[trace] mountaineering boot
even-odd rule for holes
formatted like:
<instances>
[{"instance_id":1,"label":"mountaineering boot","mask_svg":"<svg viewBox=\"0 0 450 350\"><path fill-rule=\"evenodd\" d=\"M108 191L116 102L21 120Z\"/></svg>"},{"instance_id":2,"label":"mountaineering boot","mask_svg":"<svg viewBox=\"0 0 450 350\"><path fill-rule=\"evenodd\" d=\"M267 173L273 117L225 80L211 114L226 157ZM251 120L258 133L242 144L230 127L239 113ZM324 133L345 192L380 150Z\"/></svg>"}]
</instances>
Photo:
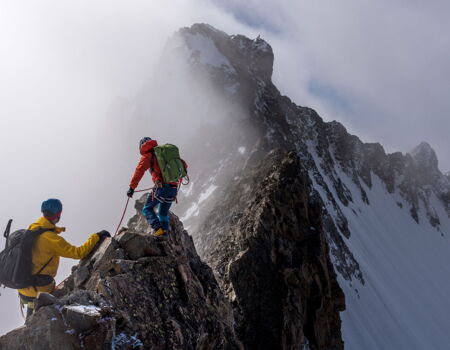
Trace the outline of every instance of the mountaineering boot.
<instances>
[{"instance_id":1,"label":"mountaineering boot","mask_svg":"<svg viewBox=\"0 0 450 350\"><path fill-rule=\"evenodd\" d=\"M153 234L153 236L158 237L162 237L167 235L167 231L162 228L158 228L160 229L155 230Z\"/></svg>"}]
</instances>

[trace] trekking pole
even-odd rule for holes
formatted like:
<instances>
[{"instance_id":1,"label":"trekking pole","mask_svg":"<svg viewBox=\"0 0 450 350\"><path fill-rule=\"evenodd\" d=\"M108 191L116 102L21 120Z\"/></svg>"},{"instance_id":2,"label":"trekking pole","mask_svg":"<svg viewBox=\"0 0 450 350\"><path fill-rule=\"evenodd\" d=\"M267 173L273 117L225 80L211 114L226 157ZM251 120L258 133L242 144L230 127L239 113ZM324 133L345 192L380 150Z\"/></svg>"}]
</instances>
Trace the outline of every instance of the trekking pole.
<instances>
[{"instance_id":1,"label":"trekking pole","mask_svg":"<svg viewBox=\"0 0 450 350\"><path fill-rule=\"evenodd\" d=\"M12 222L14 220L10 219L9 220L4 233L5 240L6 238L5 245L5 249L9 248L8 247L9 240L9 236Z\"/></svg>"}]
</instances>

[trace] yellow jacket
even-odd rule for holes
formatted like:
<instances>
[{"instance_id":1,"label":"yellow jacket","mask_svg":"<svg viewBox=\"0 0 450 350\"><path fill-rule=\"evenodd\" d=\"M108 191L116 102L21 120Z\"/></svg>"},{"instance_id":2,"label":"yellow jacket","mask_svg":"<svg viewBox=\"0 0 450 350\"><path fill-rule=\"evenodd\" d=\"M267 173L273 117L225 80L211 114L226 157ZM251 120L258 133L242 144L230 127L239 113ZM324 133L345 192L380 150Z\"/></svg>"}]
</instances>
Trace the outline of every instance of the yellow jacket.
<instances>
[{"instance_id":1,"label":"yellow jacket","mask_svg":"<svg viewBox=\"0 0 450 350\"><path fill-rule=\"evenodd\" d=\"M39 273L55 277L59 266L60 257L79 259L86 257L91 251L99 240L98 234L92 234L88 240L84 244L79 247L74 246L68 243L63 237L58 235L66 229L57 227L44 217L41 217L34 223L29 226L28 230L34 230L40 228L47 228L55 231L46 231L39 236L34 244L32 252L32 263L33 265L32 274L37 274L40 269L51 259L47 266ZM38 287L32 286L18 290L20 294L30 297L36 297L38 292L52 292L55 287L54 282L46 286Z\"/></svg>"}]
</instances>

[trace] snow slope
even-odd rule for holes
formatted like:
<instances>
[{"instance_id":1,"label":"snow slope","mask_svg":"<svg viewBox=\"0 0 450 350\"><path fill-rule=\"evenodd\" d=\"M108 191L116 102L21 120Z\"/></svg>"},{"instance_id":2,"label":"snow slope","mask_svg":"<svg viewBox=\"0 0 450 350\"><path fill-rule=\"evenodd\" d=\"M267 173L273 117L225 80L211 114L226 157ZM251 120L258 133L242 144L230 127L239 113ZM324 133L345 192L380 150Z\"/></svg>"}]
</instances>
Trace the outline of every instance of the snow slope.
<instances>
[{"instance_id":1,"label":"snow slope","mask_svg":"<svg viewBox=\"0 0 450 350\"><path fill-rule=\"evenodd\" d=\"M178 46L184 39L183 56L175 51L179 58L188 61L196 72L209 78L230 106L241 107L230 111L230 117L217 133L203 130L190 145L195 151L191 160L190 174L191 182L178 209L195 240L199 251L206 249L203 243L212 239L208 234L208 224L205 219L209 212L245 169L273 149L296 150L313 185L324 203L326 214L323 219L328 231L330 255L339 277L339 282L346 295L346 311L342 313L343 331L346 349L355 350L438 350L450 348L450 176L441 174L435 153L427 143L422 143L411 152L386 154L382 146L376 143L364 143L355 136L348 133L343 125L334 121L326 124L312 109L295 105L289 98L281 95L271 80L274 59L271 47L260 38L252 40L239 35L230 36L207 25L196 25L178 31ZM213 117L223 105L211 108ZM234 213L224 213L232 223Z\"/></svg>"},{"instance_id":2,"label":"snow slope","mask_svg":"<svg viewBox=\"0 0 450 350\"><path fill-rule=\"evenodd\" d=\"M342 314L344 340L346 344L346 349L418 349L447 349L450 344L450 297L450 246L449 233L450 223L447 217L442 226L446 230L443 235L430 225L424 216L418 225L408 211L398 205L402 200L398 194L390 194L381 180L375 176L372 189L366 189L371 204L367 205L361 200L355 200L356 215L350 207L342 206L342 210L349 221L349 228L352 234L347 242L349 248L358 262L365 281L364 286L358 281L349 282L341 278L340 283L346 295L347 310ZM435 201L435 207L444 212L439 202ZM357 193L348 180L347 184L353 193ZM345 174L341 174L341 178L346 178Z\"/></svg>"}]
</instances>

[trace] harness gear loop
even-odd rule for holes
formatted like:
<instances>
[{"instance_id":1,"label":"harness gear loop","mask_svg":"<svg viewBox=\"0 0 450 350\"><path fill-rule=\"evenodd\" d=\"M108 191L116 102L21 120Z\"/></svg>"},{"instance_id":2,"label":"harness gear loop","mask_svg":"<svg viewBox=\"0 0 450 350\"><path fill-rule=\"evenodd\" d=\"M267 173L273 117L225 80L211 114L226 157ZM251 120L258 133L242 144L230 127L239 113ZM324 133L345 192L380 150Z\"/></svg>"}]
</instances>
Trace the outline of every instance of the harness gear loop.
<instances>
[{"instance_id":1,"label":"harness gear loop","mask_svg":"<svg viewBox=\"0 0 450 350\"><path fill-rule=\"evenodd\" d=\"M25 320L26 319L23 312L24 305L22 300L19 294L19 304L22 317Z\"/></svg>"}]
</instances>

